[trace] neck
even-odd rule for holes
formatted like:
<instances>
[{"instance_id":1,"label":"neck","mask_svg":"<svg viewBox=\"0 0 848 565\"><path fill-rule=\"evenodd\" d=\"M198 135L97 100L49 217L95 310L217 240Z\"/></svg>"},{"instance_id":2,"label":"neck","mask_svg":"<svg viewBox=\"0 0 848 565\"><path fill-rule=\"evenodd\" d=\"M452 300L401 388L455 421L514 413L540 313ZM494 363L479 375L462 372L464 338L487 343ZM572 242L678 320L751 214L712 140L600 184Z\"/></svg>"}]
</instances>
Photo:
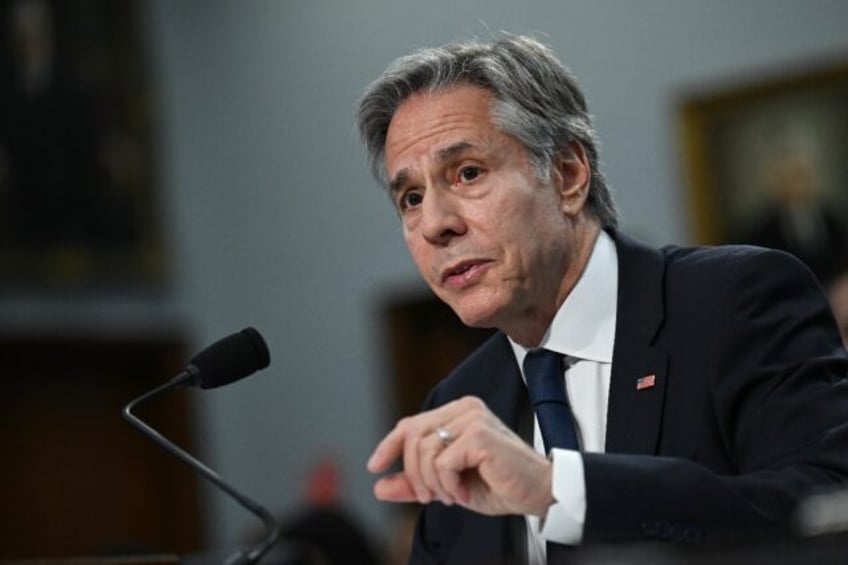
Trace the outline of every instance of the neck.
<instances>
[{"instance_id":1,"label":"neck","mask_svg":"<svg viewBox=\"0 0 848 565\"><path fill-rule=\"evenodd\" d=\"M597 222L587 222L576 228L574 233L573 246L570 257L555 298L549 303L549 307L545 308L526 317L515 328L503 329L512 340L526 348L531 349L539 346L544 338L556 314L571 292L583 274L590 258L601 229Z\"/></svg>"}]
</instances>

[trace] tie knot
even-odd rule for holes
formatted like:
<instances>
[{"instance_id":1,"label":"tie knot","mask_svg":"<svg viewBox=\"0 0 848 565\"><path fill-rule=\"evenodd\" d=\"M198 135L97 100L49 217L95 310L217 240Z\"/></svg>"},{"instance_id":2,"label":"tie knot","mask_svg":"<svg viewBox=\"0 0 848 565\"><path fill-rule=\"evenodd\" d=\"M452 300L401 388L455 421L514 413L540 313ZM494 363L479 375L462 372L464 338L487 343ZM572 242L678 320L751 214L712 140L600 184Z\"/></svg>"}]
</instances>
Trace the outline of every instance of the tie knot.
<instances>
[{"instance_id":1,"label":"tie knot","mask_svg":"<svg viewBox=\"0 0 848 565\"><path fill-rule=\"evenodd\" d=\"M531 402L535 405L544 402L551 402L566 403L566 398L563 374L562 355L549 350L539 349L527 353L523 364L526 382Z\"/></svg>"}]
</instances>

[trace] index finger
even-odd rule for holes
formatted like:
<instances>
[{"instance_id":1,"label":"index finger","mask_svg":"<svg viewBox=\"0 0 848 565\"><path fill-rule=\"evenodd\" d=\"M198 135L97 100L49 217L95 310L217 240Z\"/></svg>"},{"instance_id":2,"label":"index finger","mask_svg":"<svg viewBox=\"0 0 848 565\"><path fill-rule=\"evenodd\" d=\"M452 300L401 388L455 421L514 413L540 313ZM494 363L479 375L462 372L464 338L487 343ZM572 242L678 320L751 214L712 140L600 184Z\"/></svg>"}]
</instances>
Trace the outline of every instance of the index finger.
<instances>
[{"instance_id":1,"label":"index finger","mask_svg":"<svg viewBox=\"0 0 848 565\"><path fill-rule=\"evenodd\" d=\"M398 423L383 439L377 446L367 462L367 469L373 473L384 472L403 453L406 439L409 433L417 433L422 436L433 431L440 426L448 426L450 421L467 410L470 396L453 401L432 410L426 411L414 416L401 419ZM473 402L480 403L479 399L474 398ZM461 430L450 430L458 434Z\"/></svg>"},{"instance_id":2,"label":"index finger","mask_svg":"<svg viewBox=\"0 0 848 565\"><path fill-rule=\"evenodd\" d=\"M383 472L402 454L405 437L405 430L401 429L400 423L388 433L377 446L370 457L367 463L367 468L370 472L375 473Z\"/></svg>"}]
</instances>

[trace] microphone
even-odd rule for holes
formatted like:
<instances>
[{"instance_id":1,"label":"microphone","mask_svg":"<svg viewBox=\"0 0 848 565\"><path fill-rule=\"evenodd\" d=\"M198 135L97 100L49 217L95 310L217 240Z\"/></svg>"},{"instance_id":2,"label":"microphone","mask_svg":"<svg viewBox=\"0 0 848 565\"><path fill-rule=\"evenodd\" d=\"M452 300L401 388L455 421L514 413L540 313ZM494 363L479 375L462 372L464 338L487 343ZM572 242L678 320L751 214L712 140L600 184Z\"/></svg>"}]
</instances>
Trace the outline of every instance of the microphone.
<instances>
[{"instance_id":1,"label":"microphone","mask_svg":"<svg viewBox=\"0 0 848 565\"><path fill-rule=\"evenodd\" d=\"M132 413L132 409L141 402L179 386L194 386L204 389L220 387L242 379L270 365L270 356L266 343L258 331L250 326L240 331L218 340L191 359L185 370L170 381L142 395L128 403L123 410L124 418L162 447L191 467L206 479L225 492L264 523L266 531L265 539L250 550L239 551L226 561L227 565L255 564L276 543L280 535L279 525L269 511L237 490L225 481L214 471L167 439L160 433Z\"/></svg>"},{"instance_id":2,"label":"microphone","mask_svg":"<svg viewBox=\"0 0 848 565\"><path fill-rule=\"evenodd\" d=\"M238 332L223 338L212 344L192 358L186 370L191 376L191 384L204 389L220 387L242 379L268 366L270 362L270 355L266 344L259 332L251 326Z\"/></svg>"}]
</instances>

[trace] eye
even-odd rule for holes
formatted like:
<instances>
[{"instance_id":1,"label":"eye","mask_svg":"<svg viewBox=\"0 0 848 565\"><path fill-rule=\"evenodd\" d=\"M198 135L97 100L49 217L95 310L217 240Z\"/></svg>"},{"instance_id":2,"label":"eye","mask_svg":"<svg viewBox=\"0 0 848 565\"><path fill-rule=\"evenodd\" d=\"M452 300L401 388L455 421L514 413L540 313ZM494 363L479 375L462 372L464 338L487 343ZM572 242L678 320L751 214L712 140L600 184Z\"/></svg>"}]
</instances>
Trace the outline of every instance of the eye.
<instances>
[{"instance_id":1,"label":"eye","mask_svg":"<svg viewBox=\"0 0 848 565\"><path fill-rule=\"evenodd\" d=\"M460 169L458 173L459 182L468 183L473 181L480 177L483 173L482 167L474 166L467 166Z\"/></svg>"},{"instance_id":2,"label":"eye","mask_svg":"<svg viewBox=\"0 0 848 565\"><path fill-rule=\"evenodd\" d=\"M423 200L423 195L419 192L415 190L408 190L399 197L398 206L401 211L419 206Z\"/></svg>"}]
</instances>

